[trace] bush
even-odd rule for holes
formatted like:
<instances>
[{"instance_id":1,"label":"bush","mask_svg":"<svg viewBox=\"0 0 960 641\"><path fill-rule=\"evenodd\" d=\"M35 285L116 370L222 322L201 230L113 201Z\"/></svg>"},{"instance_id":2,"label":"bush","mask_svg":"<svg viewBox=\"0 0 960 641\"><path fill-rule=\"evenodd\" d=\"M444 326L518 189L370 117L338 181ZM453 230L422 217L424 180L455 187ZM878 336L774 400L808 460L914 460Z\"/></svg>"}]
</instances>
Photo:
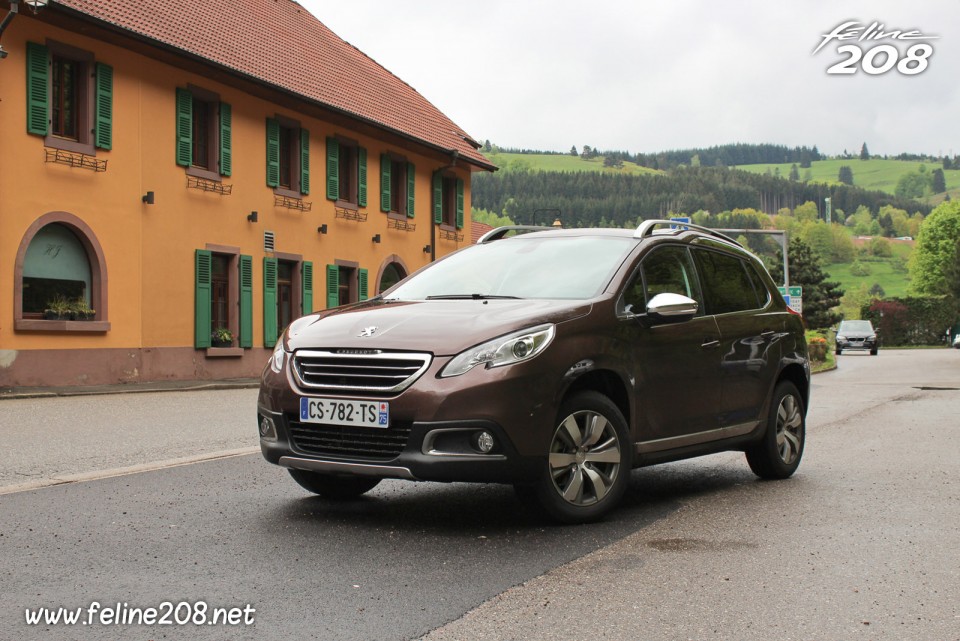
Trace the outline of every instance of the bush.
<instances>
[{"instance_id":1,"label":"bush","mask_svg":"<svg viewBox=\"0 0 960 641\"><path fill-rule=\"evenodd\" d=\"M861 309L861 318L871 321L879 331L882 343L889 346L932 345L941 345L945 329L954 325L958 316L958 302L950 296L919 296L876 300L864 305Z\"/></svg>"}]
</instances>

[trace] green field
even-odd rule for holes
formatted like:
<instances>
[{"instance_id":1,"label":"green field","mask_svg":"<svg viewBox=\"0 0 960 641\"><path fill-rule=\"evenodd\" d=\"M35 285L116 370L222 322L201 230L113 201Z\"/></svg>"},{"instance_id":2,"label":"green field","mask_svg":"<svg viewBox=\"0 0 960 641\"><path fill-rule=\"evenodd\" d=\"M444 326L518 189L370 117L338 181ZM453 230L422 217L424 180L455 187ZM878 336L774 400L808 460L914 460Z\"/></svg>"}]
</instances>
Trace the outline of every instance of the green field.
<instances>
[{"instance_id":1,"label":"green field","mask_svg":"<svg viewBox=\"0 0 960 641\"><path fill-rule=\"evenodd\" d=\"M840 166L849 166L853 172L854 186L870 190L878 190L893 194L900 177L907 173L919 171L920 165L924 164L928 173L942 166L936 163L924 163L913 161L874 159L865 161L858 159L832 159L813 162L810 169L812 182L837 183ZM737 168L748 172L764 174L769 171L775 174L778 169L780 177L788 179L792 164L783 164L762 164L737 166ZM960 192L960 170L944 170L945 178L952 199ZM933 205L940 202L944 196L931 196L929 200ZM807 169L798 168L802 180L806 175Z\"/></svg>"},{"instance_id":2,"label":"green field","mask_svg":"<svg viewBox=\"0 0 960 641\"><path fill-rule=\"evenodd\" d=\"M842 263L825 265L823 271L829 274L829 280L840 282L841 288L847 291L856 291L865 283L868 288L878 283L884 290L885 297L899 297L907 295L910 283L907 273L895 271L892 263L888 261L878 262L862 262L862 265L870 270L870 274L865 276L856 276L851 273L852 263Z\"/></svg>"},{"instance_id":3,"label":"green field","mask_svg":"<svg viewBox=\"0 0 960 641\"><path fill-rule=\"evenodd\" d=\"M533 171L562 172L603 172L637 174L662 172L637 165L631 162L625 162L621 169L604 167L602 157L585 160L577 156L572 156L568 154L528 154L483 152L485 156L502 171L515 171L523 169Z\"/></svg>"}]
</instances>

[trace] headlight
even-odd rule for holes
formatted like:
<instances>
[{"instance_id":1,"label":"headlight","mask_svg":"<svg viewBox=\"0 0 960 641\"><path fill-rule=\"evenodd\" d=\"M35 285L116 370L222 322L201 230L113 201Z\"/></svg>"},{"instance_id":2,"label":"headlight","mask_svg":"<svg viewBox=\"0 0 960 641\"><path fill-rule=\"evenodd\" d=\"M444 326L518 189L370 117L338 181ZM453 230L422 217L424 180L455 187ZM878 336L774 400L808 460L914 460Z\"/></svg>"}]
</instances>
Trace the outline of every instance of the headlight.
<instances>
[{"instance_id":1,"label":"headlight","mask_svg":"<svg viewBox=\"0 0 960 641\"><path fill-rule=\"evenodd\" d=\"M285 352L283 348L283 339L281 336L276 345L270 360L270 366L273 371L281 374L285 356Z\"/></svg>"},{"instance_id":2,"label":"headlight","mask_svg":"<svg viewBox=\"0 0 960 641\"><path fill-rule=\"evenodd\" d=\"M876 339L876 335L872 335L870 336L869 336L868 340L873 341L877 340Z\"/></svg>"},{"instance_id":3,"label":"headlight","mask_svg":"<svg viewBox=\"0 0 960 641\"><path fill-rule=\"evenodd\" d=\"M836 338L837 341L846 341L846 337L842 335L837 335Z\"/></svg>"},{"instance_id":4,"label":"headlight","mask_svg":"<svg viewBox=\"0 0 960 641\"><path fill-rule=\"evenodd\" d=\"M456 356L445 366L440 375L442 377L450 377L462 375L479 364L488 368L498 367L528 360L545 350L555 336L555 326L551 324L539 326L497 338L469 349Z\"/></svg>"}]
</instances>

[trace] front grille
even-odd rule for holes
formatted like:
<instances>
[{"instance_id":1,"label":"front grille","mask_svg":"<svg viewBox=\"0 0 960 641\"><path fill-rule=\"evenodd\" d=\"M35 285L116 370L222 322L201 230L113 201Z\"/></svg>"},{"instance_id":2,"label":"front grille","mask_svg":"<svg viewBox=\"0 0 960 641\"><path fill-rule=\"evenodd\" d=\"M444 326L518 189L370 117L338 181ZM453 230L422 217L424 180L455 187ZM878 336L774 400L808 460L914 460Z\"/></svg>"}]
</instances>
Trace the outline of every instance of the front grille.
<instances>
[{"instance_id":1,"label":"front grille","mask_svg":"<svg viewBox=\"0 0 960 641\"><path fill-rule=\"evenodd\" d=\"M396 394L411 385L429 366L431 358L427 353L387 353L375 351L368 353L338 353L334 351L320 351L300 350L295 353L293 360L294 373L299 385L312 391L328 391L333 393Z\"/></svg>"},{"instance_id":2,"label":"front grille","mask_svg":"<svg viewBox=\"0 0 960 641\"><path fill-rule=\"evenodd\" d=\"M293 448L303 454L335 456L337 457L374 459L383 461L396 458L405 448L410 435L412 424L408 423L393 424L389 429L371 428L361 428L319 425L288 420L288 428Z\"/></svg>"}]
</instances>

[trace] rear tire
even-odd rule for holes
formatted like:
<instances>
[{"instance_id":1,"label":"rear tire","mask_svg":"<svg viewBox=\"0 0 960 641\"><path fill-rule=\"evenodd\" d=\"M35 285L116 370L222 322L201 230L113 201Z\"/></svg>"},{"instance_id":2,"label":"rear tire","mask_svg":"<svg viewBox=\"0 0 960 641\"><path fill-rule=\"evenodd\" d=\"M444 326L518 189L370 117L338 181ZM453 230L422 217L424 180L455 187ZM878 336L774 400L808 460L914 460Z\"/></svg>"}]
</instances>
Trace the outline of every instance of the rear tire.
<instances>
[{"instance_id":1,"label":"rear tire","mask_svg":"<svg viewBox=\"0 0 960 641\"><path fill-rule=\"evenodd\" d=\"M632 444L624 417L617 406L607 397L597 392L583 391L573 395L561 404L547 454L534 484L516 487L519 497L527 502L534 500L550 519L564 523L584 523L600 519L619 503L628 485L632 460Z\"/></svg>"},{"instance_id":2,"label":"rear tire","mask_svg":"<svg viewBox=\"0 0 960 641\"><path fill-rule=\"evenodd\" d=\"M790 477L798 467L803 453L805 442L805 410L802 397L794 384L788 381L782 381L775 389L771 403L765 434L761 440L746 450L746 457L751 470L759 477L765 479L784 479Z\"/></svg>"},{"instance_id":3,"label":"rear tire","mask_svg":"<svg viewBox=\"0 0 960 641\"><path fill-rule=\"evenodd\" d=\"M331 475L296 469L288 469L291 476L302 488L331 500L346 500L358 497L372 489L380 483L381 479L372 477Z\"/></svg>"}]
</instances>

